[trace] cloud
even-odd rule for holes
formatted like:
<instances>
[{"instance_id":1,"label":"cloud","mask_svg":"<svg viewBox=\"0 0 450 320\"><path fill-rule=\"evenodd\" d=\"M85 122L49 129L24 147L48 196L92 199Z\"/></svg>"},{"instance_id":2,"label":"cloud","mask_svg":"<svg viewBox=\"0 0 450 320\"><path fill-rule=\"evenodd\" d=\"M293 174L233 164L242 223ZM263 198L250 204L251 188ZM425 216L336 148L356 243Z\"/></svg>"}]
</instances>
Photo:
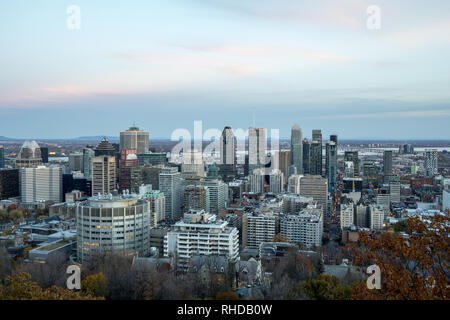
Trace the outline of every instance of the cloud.
<instances>
[{"instance_id":1,"label":"cloud","mask_svg":"<svg viewBox=\"0 0 450 320\"><path fill-rule=\"evenodd\" d=\"M380 33L380 40L391 44L410 47L415 47L433 45L450 44L450 17L449 20L435 22L428 25L416 26L413 25L407 28L389 33Z\"/></svg>"},{"instance_id":2,"label":"cloud","mask_svg":"<svg viewBox=\"0 0 450 320\"><path fill-rule=\"evenodd\" d=\"M301 1L281 0L266 0L254 1L242 0L234 2L229 0L211 0L207 1L199 0L192 0L198 3L200 2L205 5L212 6L220 10L227 11L235 14L248 16L261 19L278 22L284 22L300 24L308 23L331 26L341 26L349 28L359 28L363 26L365 13L367 8L370 3L360 0L342 0L338 1L330 0L305 0Z\"/></svg>"},{"instance_id":3,"label":"cloud","mask_svg":"<svg viewBox=\"0 0 450 320\"><path fill-rule=\"evenodd\" d=\"M389 118L394 118L398 119L405 118L427 118L446 117L450 117L450 110L416 110L414 111L403 111L389 112L375 113L353 114L349 114L335 115L325 116L322 118L333 119L371 119L380 118L384 119Z\"/></svg>"}]
</instances>

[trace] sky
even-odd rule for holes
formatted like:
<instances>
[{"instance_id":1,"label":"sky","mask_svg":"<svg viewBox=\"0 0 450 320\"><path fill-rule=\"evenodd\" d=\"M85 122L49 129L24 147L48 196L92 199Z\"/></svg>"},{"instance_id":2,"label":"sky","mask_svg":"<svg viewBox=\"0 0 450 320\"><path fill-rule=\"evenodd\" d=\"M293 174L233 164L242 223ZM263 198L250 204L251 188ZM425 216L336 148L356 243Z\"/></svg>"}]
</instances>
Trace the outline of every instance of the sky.
<instances>
[{"instance_id":1,"label":"sky","mask_svg":"<svg viewBox=\"0 0 450 320\"><path fill-rule=\"evenodd\" d=\"M446 0L196 0L70 0L0 0L0 136L19 138L67 138L102 135L116 136L135 122L140 128L150 131L150 138L169 138L175 129L184 128L192 132L195 120L203 121L203 128L247 128L251 126L279 129L281 137L289 137L291 126L299 124L305 137L311 137L311 129L322 129L323 135L337 134L342 139L450 139L450 1ZM79 8L79 29L68 28L77 24L74 11L66 11L72 4ZM368 10L371 5L376 5L380 12Z\"/></svg>"}]
</instances>

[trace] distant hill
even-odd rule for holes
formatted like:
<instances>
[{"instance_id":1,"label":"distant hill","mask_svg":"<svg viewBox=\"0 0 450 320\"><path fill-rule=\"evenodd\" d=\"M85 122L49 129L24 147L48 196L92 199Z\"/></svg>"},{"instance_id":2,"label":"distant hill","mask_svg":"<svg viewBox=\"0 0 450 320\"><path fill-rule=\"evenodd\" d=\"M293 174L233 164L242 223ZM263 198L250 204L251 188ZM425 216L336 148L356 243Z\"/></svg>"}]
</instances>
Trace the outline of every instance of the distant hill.
<instances>
[{"instance_id":1,"label":"distant hill","mask_svg":"<svg viewBox=\"0 0 450 320\"><path fill-rule=\"evenodd\" d=\"M64 139L66 140L70 140L87 141L100 141L104 136L81 136L83 137L79 137L71 139ZM118 141L120 140L119 137L115 136L106 136L106 138L110 141Z\"/></svg>"}]
</instances>

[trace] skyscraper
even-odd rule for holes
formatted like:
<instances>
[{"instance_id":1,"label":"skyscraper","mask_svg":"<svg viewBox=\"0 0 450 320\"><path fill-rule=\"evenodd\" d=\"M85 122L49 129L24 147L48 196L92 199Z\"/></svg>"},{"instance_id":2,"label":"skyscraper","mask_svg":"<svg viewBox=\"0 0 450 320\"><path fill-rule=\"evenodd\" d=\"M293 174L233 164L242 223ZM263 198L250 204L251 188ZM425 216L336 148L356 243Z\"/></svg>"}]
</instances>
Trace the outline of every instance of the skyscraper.
<instances>
[{"instance_id":1,"label":"skyscraper","mask_svg":"<svg viewBox=\"0 0 450 320\"><path fill-rule=\"evenodd\" d=\"M389 184L390 178L392 175L392 150L386 150L384 151L383 162L383 170L384 182Z\"/></svg>"},{"instance_id":2,"label":"skyscraper","mask_svg":"<svg viewBox=\"0 0 450 320\"><path fill-rule=\"evenodd\" d=\"M117 173L116 162L116 151L113 145L104 137L96 147L94 150L94 156L92 159L92 195L105 194L112 193L116 188Z\"/></svg>"},{"instance_id":3,"label":"skyscraper","mask_svg":"<svg viewBox=\"0 0 450 320\"><path fill-rule=\"evenodd\" d=\"M62 199L62 169L58 166L51 166L49 167L41 166L29 168L24 167L20 169L20 181L22 202L27 203L32 203L40 201L51 201L60 202Z\"/></svg>"},{"instance_id":4,"label":"skyscraper","mask_svg":"<svg viewBox=\"0 0 450 320\"><path fill-rule=\"evenodd\" d=\"M310 172L310 151L311 145L308 139L305 138L303 141L302 145L303 149L303 173L305 174L309 174Z\"/></svg>"},{"instance_id":5,"label":"skyscraper","mask_svg":"<svg viewBox=\"0 0 450 320\"><path fill-rule=\"evenodd\" d=\"M12 197L16 197L20 195L19 182L19 169L10 169L0 168L0 200L5 199Z\"/></svg>"},{"instance_id":6,"label":"skyscraper","mask_svg":"<svg viewBox=\"0 0 450 320\"><path fill-rule=\"evenodd\" d=\"M92 176L92 158L94 157L95 153L92 147L87 147L83 149L83 174L85 178L91 178Z\"/></svg>"},{"instance_id":7,"label":"skyscraper","mask_svg":"<svg viewBox=\"0 0 450 320\"><path fill-rule=\"evenodd\" d=\"M3 146L0 146L0 168L4 168L5 164L5 155Z\"/></svg>"},{"instance_id":8,"label":"skyscraper","mask_svg":"<svg viewBox=\"0 0 450 320\"><path fill-rule=\"evenodd\" d=\"M334 192L336 191L337 183L337 146L335 142L333 141L329 141L326 145L326 174L328 181L328 186L329 192Z\"/></svg>"},{"instance_id":9,"label":"skyscraper","mask_svg":"<svg viewBox=\"0 0 450 320\"><path fill-rule=\"evenodd\" d=\"M147 131L141 130L137 127L133 126L128 129L128 130L120 132L120 150L129 149L133 149L137 150L137 154L144 154L149 152L149 132Z\"/></svg>"},{"instance_id":10,"label":"skyscraper","mask_svg":"<svg viewBox=\"0 0 450 320\"><path fill-rule=\"evenodd\" d=\"M49 152L48 147L40 147L42 162L44 164L48 164L49 160Z\"/></svg>"},{"instance_id":11,"label":"skyscraper","mask_svg":"<svg viewBox=\"0 0 450 320\"><path fill-rule=\"evenodd\" d=\"M309 173L312 175L318 175L322 176L322 145L320 141L312 141L310 149L310 164Z\"/></svg>"},{"instance_id":12,"label":"skyscraper","mask_svg":"<svg viewBox=\"0 0 450 320\"><path fill-rule=\"evenodd\" d=\"M302 136L302 132L301 128L297 125L292 126L291 135L291 164L295 166L297 169L297 174L302 174L303 172L303 155Z\"/></svg>"},{"instance_id":13,"label":"skyscraper","mask_svg":"<svg viewBox=\"0 0 450 320\"><path fill-rule=\"evenodd\" d=\"M181 209L183 193L182 195L181 174L178 170L178 168L172 167L163 168L159 176L159 187L160 191L164 194L165 198L165 220L173 220L182 216Z\"/></svg>"},{"instance_id":14,"label":"skyscraper","mask_svg":"<svg viewBox=\"0 0 450 320\"><path fill-rule=\"evenodd\" d=\"M114 146L108 141L106 137L105 136L95 148L94 151L94 155L97 156L116 156L116 150Z\"/></svg>"},{"instance_id":15,"label":"skyscraper","mask_svg":"<svg viewBox=\"0 0 450 320\"><path fill-rule=\"evenodd\" d=\"M256 169L264 167L266 163L267 144L266 137L266 128L249 128L248 146L249 162L249 175Z\"/></svg>"},{"instance_id":16,"label":"skyscraper","mask_svg":"<svg viewBox=\"0 0 450 320\"><path fill-rule=\"evenodd\" d=\"M92 195L95 196L99 194L102 195L112 193L116 188L116 160L115 156L97 156L92 158Z\"/></svg>"},{"instance_id":17,"label":"skyscraper","mask_svg":"<svg viewBox=\"0 0 450 320\"><path fill-rule=\"evenodd\" d=\"M291 164L291 151L287 150L281 150L277 153L279 154L278 159L279 157L279 168L283 174L285 178L285 181L289 175L289 167Z\"/></svg>"},{"instance_id":18,"label":"skyscraper","mask_svg":"<svg viewBox=\"0 0 450 320\"><path fill-rule=\"evenodd\" d=\"M70 172L77 171L82 171L83 169L83 153L79 152L69 153L69 170Z\"/></svg>"},{"instance_id":19,"label":"skyscraper","mask_svg":"<svg viewBox=\"0 0 450 320\"><path fill-rule=\"evenodd\" d=\"M21 149L16 159L16 167L21 168L29 168L36 167L42 165L42 160L40 148L36 141L25 141L21 148Z\"/></svg>"},{"instance_id":20,"label":"skyscraper","mask_svg":"<svg viewBox=\"0 0 450 320\"><path fill-rule=\"evenodd\" d=\"M121 152L120 168L119 175L119 191L127 190L131 191L132 187L131 175L133 168L138 168L138 159L136 154L136 150L132 149L133 150L123 149Z\"/></svg>"},{"instance_id":21,"label":"skyscraper","mask_svg":"<svg viewBox=\"0 0 450 320\"><path fill-rule=\"evenodd\" d=\"M312 131L312 141L316 141L320 142L321 145L322 143L322 134L320 129L315 129L313 130Z\"/></svg>"},{"instance_id":22,"label":"skyscraper","mask_svg":"<svg viewBox=\"0 0 450 320\"><path fill-rule=\"evenodd\" d=\"M236 164L236 155L237 141L232 130L230 126L226 126L223 131L220 140L220 165L231 165L234 167Z\"/></svg>"},{"instance_id":23,"label":"skyscraper","mask_svg":"<svg viewBox=\"0 0 450 320\"><path fill-rule=\"evenodd\" d=\"M317 175L314 176L312 175L301 178L300 183L300 194L303 196L307 196L312 197L314 201L321 205L323 210L325 220L326 220L327 212L328 189L328 185L327 180L322 177Z\"/></svg>"},{"instance_id":24,"label":"skyscraper","mask_svg":"<svg viewBox=\"0 0 450 320\"><path fill-rule=\"evenodd\" d=\"M432 177L438 174L437 149L433 149L431 150L425 150L424 167L424 175L427 177Z\"/></svg>"}]
</instances>

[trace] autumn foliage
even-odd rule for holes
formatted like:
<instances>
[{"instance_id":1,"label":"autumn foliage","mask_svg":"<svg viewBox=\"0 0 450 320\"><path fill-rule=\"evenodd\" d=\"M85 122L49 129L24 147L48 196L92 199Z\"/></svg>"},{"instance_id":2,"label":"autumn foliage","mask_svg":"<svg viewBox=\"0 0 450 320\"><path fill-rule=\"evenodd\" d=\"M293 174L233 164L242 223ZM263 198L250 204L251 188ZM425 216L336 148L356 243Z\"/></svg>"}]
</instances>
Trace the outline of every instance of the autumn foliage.
<instances>
[{"instance_id":1,"label":"autumn foliage","mask_svg":"<svg viewBox=\"0 0 450 320\"><path fill-rule=\"evenodd\" d=\"M450 259L449 248L449 242L450 215L447 211L444 215L436 215L432 217L416 217L406 219L405 234L385 232L379 234L361 233L358 243L348 246L353 256L353 264L363 267L375 264L379 266L381 271L381 289L368 290L365 282L360 283L354 287L351 299L372 299L419 300L450 299L449 264Z\"/></svg>"}]
</instances>

